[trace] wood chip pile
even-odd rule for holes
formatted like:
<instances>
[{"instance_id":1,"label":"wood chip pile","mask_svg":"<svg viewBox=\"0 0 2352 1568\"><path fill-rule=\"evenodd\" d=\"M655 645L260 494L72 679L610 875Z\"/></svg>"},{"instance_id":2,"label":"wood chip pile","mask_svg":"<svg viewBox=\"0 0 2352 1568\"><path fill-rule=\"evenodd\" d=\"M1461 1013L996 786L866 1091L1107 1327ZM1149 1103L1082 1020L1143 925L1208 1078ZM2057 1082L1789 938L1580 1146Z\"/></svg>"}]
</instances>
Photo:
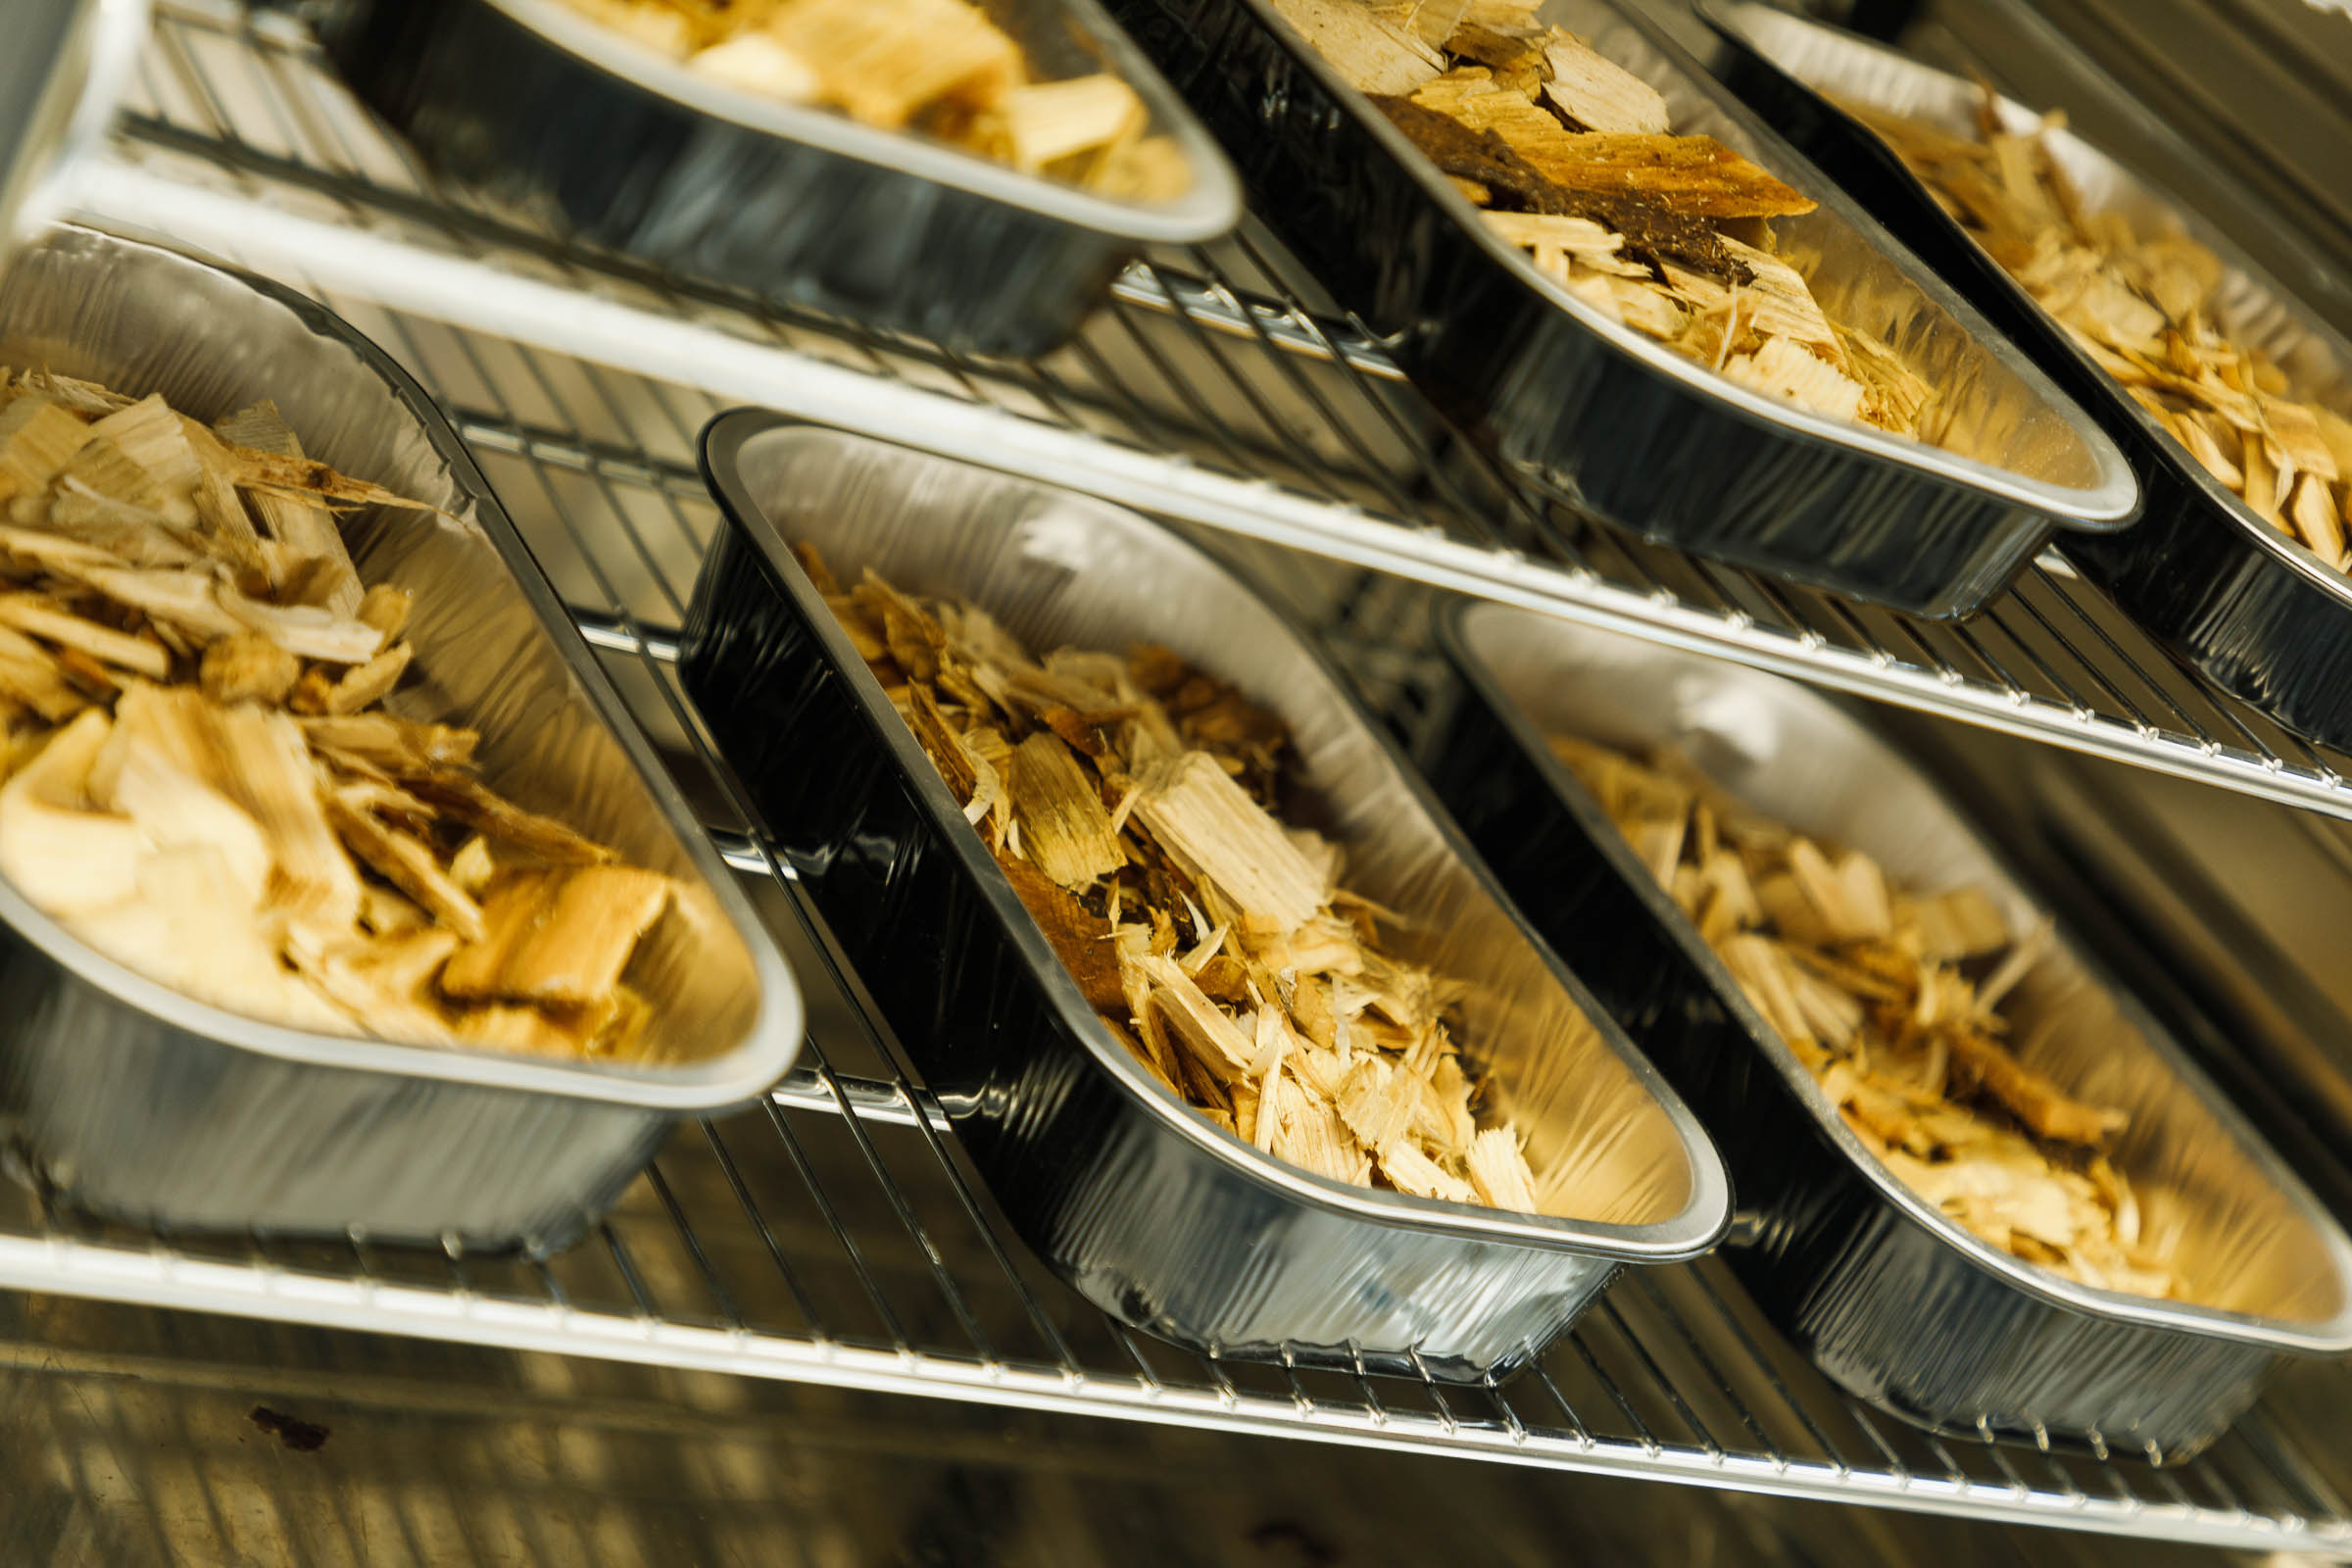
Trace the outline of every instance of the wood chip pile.
<instances>
[{"instance_id":1,"label":"wood chip pile","mask_svg":"<svg viewBox=\"0 0 2352 1568\"><path fill-rule=\"evenodd\" d=\"M1590 789L1772 1026L1814 1076L1854 1134L1905 1184L1975 1234L2020 1258L2087 1285L2159 1298L2182 1295L2167 1241L2147 1233L2130 1183L2104 1152L2128 1121L2125 1112L2078 1101L2007 1049L2001 1003L2041 955L2047 927L2017 941L1988 898L1973 887L1928 896L1896 887L1867 855L1804 837L1729 798L1671 752L1646 764L1578 738L1554 737L1553 750Z\"/></svg>"},{"instance_id":2,"label":"wood chip pile","mask_svg":"<svg viewBox=\"0 0 2352 1568\"><path fill-rule=\"evenodd\" d=\"M619 978L640 937L670 906L670 880L486 789L471 767L477 733L397 715L380 707L411 672L410 595L395 586L364 584L344 545L334 510L362 504L430 511L308 460L274 406L262 403L210 426L174 412L159 395L135 400L68 376L0 373L0 875L80 940L153 980L251 1018L322 1032L556 1054L627 1054L641 1038L647 1006Z\"/></svg>"},{"instance_id":3,"label":"wood chip pile","mask_svg":"<svg viewBox=\"0 0 2352 1568\"><path fill-rule=\"evenodd\" d=\"M1528 0L1438 0L1379 5L1364 0L1274 0L1280 13L1446 173L1503 241L1528 253L1535 268L1595 309L1738 383L1831 416L1919 437L1933 391L1887 343L1827 318L1803 276L1776 253L1768 219L1809 213L1817 204L1709 135L1675 135L1659 91L1561 28L1541 24Z\"/></svg>"},{"instance_id":4,"label":"wood chip pile","mask_svg":"<svg viewBox=\"0 0 2352 1568\"><path fill-rule=\"evenodd\" d=\"M1107 1029L1158 1079L1215 1125L1282 1160L1341 1182L1534 1212L1539 1190L1510 1125L1481 1125L1479 1082L1463 1062L1447 1022L1456 988L1443 977L1384 951L1379 928L1397 917L1345 889L1340 847L1278 816L1290 743L1283 720L1159 646L1137 645L1125 657L1069 647L1036 659L984 612L956 602L916 600L871 572L845 592L812 550L796 553Z\"/></svg>"},{"instance_id":5,"label":"wood chip pile","mask_svg":"<svg viewBox=\"0 0 2352 1568\"><path fill-rule=\"evenodd\" d=\"M1191 184L1185 158L1171 137L1148 134L1149 111L1129 84L1108 72L1056 81L1034 81L1021 46L970 0L565 0L568 5L719 84L782 102L825 107L881 129L918 131L1016 168L1125 199L1155 202L1179 195Z\"/></svg>"},{"instance_id":6,"label":"wood chip pile","mask_svg":"<svg viewBox=\"0 0 2352 1568\"><path fill-rule=\"evenodd\" d=\"M2005 132L1988 92L1973 138L1862 106L1842 105L1881 135L1949 213L2177 442L2261 517L2339 570L2352 569L2346 535L2352 508L2352 421L2310 396L2262 351L2234 343L2221 327L2224 264L2209 249L2182 235L2140 235L2121 212L2088 212L2047 146L2046 135L2066 122L2054 112L2029 134Z\"/></svg>"}]
</instances>

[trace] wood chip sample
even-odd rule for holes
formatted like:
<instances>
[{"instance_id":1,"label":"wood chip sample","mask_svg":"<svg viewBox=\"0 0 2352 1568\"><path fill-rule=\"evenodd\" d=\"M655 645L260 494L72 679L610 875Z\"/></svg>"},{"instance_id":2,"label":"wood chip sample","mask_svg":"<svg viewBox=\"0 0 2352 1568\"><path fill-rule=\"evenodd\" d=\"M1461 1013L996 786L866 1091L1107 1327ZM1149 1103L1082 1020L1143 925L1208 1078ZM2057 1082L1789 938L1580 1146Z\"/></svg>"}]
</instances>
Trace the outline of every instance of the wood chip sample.
<instances>
[{"instance_id":1,"label":"wood chip sample","mask_svg":"<svg viewBox=\"0 0 2352 1568\"><path fill-rule=\"evenodd\" d=\"M2218 481L2269 522L2338 571L2352 569L2346 523L2352 516L2352 425L2341 386L2328 393L2340 406L2323 404L2319 385L2297 383L2298 367L2231 338L2222 259L2182 234L2142 235L2119 211L2087 212L2047 144L2065 117L2054 112L2026 136L1997 132L1997 104L1987 91L1973 137L1853 103L1840 106L1878 133L1964 228Z\"/></svg>"},{"instance_id":2,"label":"wood chip sample","mask_svg":"<svg viewBox=\"0 0 2352 1568\"><path fill-rule=\"evenodd\" d=\"M617 1054L640 1049L650 1011L620 978L641 939L671 902L667 877L615 863L613 851L492 792L469 771L478 736L382 710L413 665L410 595L390 585L363 586L342 539L335 509L369 503L427 510L308 460L272 407L249 409L213 431L153 397L133 400L69 377L0 371L0 873L83 941L157 981L264 1021L343 1034L566 1054ZM544 891L488 961L494 931L479 899L517 886ZM444 982L450 965L471 979L462 990Z\"/></svg>"},{"instance_id":3,"label":"wood chip sample","mask_svg":"<svg viewBox=\"0 0 2352 1568\"><path fill-rule=\"evenodd\" d=\"M1359 0L1275 0L1276 11L1352 86L1374 96L1404 96L1445 70L1442 53L1408 27L1396 24Z\"/></svg>"},{"instance_id":4,"label":"wood chip sample","mask_svg":"<svg viewBox=\"0 0 2352 1568\"><path fill-rule=\"evenodd\" d=\"M1536 270L1597 312L1743 385L1815 413L1919 438L1936 391L1890 345L1829 320L1801 273L1773 252L1768 220L1811 213L1814 201L1710 135L1675 135L1664 98L1653 86L1564 30L1541 23L1530 0L1485 0L1469 7L1434 52L1408 23L1423 17L1357 0L1280 0L1285 14L1484 214L1492 233L1525 252Z\"/></svg>"},{"instance_id":5,"label":"wood chip sample","mask_svg":"<svg viewBox=\"0 0 2352 1568\"><path fill-rule=\"evenodd\" d=\"M1645 764L1604 747L1561 735L1551 747L1593 794L1707 941L1763 1017L1807 1067L1857 1138L1911 1189L1990 1244L2082 1283L2159 1298L2181 1298L2185 1287L2165 1246L2141 1235L2132 1188L2103 1152L2129 1122L2123 1110L2080 1101L2009 1050L2000 1002L2034 960L2047 930L2015 938L1984 892L1969 887L1923 895L1895 886L1870 857L1799 836L1717 791L1670 753Z\"/></svg>"},{"instance_id":6,"label":"wood chip sample","mask_svg":"<svg viewBox=\"0 0 2352 1568\"><path fill-rule=\"evenodd\" d=\"M1081 768L1064 740L1048 728L1028 735L1012 750L1007 787L1025 854L1050 880L1064 888L1080 888L1123 868L1126 858L1096 782Z\"/></svg>"},{"instance_id":7,"label":"wood chip sample","mask_svg":"<svg viewBox=\"0 0 2352 1568\"><path fill-rule=\"evenodd\" d=\"M1670 116L1662 95L1646 82L1595 52L1584 42L1553 28L1543 55L1544 69L1544 95L1552 109L1576 127L1591 132L1664 135L1670 130Z\"/></svg>"},{"instance_id":8,"label":"wood chip sample","mask_svg":"<svg viewBox=\"0 0 2352 1568\"><path fill-rule=\"evenodd\" d=\"M1150 132L1146 106L1127 81L1106 72L1051 81L1036 81L1019 42L984 7L969 0L762 0L742 4L713 4L709 0L564 0L565 4L715 83L778 101L826 108L882 129L918 131L1017 169L1126 200L1156 203L1180 195L1192 180L1187 159L1173 137ZM1283 0L1311 8L1318 0Z\"/></svg>"},{"instance_id":9,"label":"wood chip sample","mask_svg":"<svg viewBox=\"0 0 2352 1568\"><path fill-rule=\"evenodd\" d=\"M251 504L271 537L314 564L311 577L315 585L307 602L345 615L356 612L364 591L331 513L318 502L273 489L257 491ZM258 453L299 461L305 457L298 437L271 402L263 402L220 420L215 429L220 440Z\"/></svg>"},{"instance_id":10,"label":"wood chip sample","mask_svg":"<svg viewBox=\"0 0 2352 1568\"><path fill-rule=\"evenodd\" d=\"M635 867L604 865L521 873L493 893L483 910L484 928L452 957L442 976L443 989L454 997L571 1004L591 1004L612 996L637 941L662 913L672 893L668 877Z\"/></svg>"},{"instance_id":11,"label":"wood chip sample","mask_svg":"<svg viewBox=\"0 0 2352 1568\"><path fill-rule=\"evenodd\" d=\"M1481 1087L1452 1038L1452 983L1388 953L1379 928L1395 918L1346 890L1339 847L1276 815L1287 769L1289 731L1278 716L1161 647L1138 646L1123 657L1066 647L1038 658L977 609L906 596L870 571L847 592L811 550L795 552L1096 1012L1146 1070L1218 1127L1283 1160L1336 1180L1447 1200L1537 1210L1540 1189L1508 1125L1482 1128L1474 1108ZM466 986L491 959L459 955L450 969ZM494 896L489 911L494 946L504 908Z\"/></svg>"}]
</instances>

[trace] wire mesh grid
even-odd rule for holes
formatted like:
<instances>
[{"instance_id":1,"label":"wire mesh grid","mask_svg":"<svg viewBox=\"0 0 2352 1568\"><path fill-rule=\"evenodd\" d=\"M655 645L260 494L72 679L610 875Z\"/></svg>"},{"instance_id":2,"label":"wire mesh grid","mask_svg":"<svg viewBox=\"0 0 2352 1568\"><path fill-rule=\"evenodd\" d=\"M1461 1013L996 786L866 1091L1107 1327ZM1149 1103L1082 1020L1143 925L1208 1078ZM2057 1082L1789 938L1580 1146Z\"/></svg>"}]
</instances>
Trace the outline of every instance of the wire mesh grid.
<instances>
[{"instance_id":1,"label":"wire mesh grid","mask_svg":"<svg viewBox=\"0 0 2352 1568\"><path fill-rule=\"evenodd\" d=\"M683 1127L614 1214L581 1246L542 1261L368 1244L136 1235L23 1199L0 1214L0 1284L791 1381L1364 1446L2215 1544L2352 1552L2336 1478L2297 1413L2340 1398L2342 1371L2309 1366L2216 1448L2191 1461L2021 1450L1921 1435L1838 1394L1764 1322L1719 1264L1633 1272L1537 1366L1499 1388L1218 1362L1132 1333L1065 1289L1012 1237L922 1091L907 1080L747 814L674 678L675 626L717 515L690 467L692 434L717 405L708 395L330 295L327 301L410 366L457 415L487 474L811 987L812 1036L802 1067L753 1111ZM1250 564L1311 616L1409 730L1429 688L1387 631L1411 607L1395 581L1266 551Z\"/></svg>"},{"instance_id":2,"label":"wire mesh grid","mask_svg":"<svg viewBox=\"0 0 2352 1568\"><path fill-rule=\"evenodd\" d=\"M2052 555L1984 615L1959 625L1906 618L1679 555L1592 522L1455 436L1382 355L1251 229L1216 248L1138 263L1076 342L1042 361L981 361L588 252L560 232L439 186L340 89L297 19L225 0L165 0L111 159L86 173L80 200L90 217L300 270L338 291L746 401L872 430L1225 530L1727 656L1787 673L2338 815L2352 816L2351 769L2211 688L2133 629Z\"/></svg>"},{"instance_id":3,"label":"wire mesh grid","mask_svg":"<svg viewBox=\"0 0 2352 1568\"><path fill-rule=\"evenodd\" d=\"M831 368L800 400L871 385L899 399L832 404L829 411L927 445L962 409L1062 440L995 457L1242 537L1224 541L1314 623L1407 737L1438 712L1418 627L1425 589L1272 547L1286 545L1647 631L2015 728L2063 730L2074 744L2352 812L2330 767L2203 695L2060 572L2039 572L1987 622L1960 630L1903 622L1644 549L1540 503L1446 431L1367 344L1281 294L1278 262L1251 243L1129 273L1117 301L1072 349L1039 365L983 365L588 263L553 242L445 202L320 77L306 35L280 19L169 0L121 158L95 185L99 214L174 231L318 291L416 371L451 412L640 717L817 993L807 1063L753 1112L686 1127L590 1243L542 1262L333 1244L135 1236L25 1202L0 1218L0 1284L762 1377L1402 1449L2206 1544L2352 1553L2352 1525L2305 1413L2340 1399L2341 1370L2304 1367L2233 1435L2194 1461L2023 1451L1923 1436L1841 1396L1772 1332L1715 1263L1632 1274L1540 1364L1501 1389L1217 1363L1132 1334L1068 1293L1012 1240L933 1109L901 1073L704 739L670 666L675 628L715 516L693 469L693 431L719 406ZM667 379L631 372L628 353L564 353L527 308L511 337L468 328L435 280L398 310L397 264L524 280L588 316L608 306L692 362Z\"/></svg>"}]
</instances>

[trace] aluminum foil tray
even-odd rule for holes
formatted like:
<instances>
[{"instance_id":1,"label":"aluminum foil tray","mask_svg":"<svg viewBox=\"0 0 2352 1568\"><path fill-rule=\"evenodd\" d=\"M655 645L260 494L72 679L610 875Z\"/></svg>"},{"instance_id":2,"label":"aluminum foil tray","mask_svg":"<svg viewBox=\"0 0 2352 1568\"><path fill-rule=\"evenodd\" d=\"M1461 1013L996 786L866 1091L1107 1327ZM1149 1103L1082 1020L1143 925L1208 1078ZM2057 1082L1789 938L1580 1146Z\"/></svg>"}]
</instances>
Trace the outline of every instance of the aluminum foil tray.
<instances>
[{"instance_id":1,"label":"aluminum foil tray","mask_svg":"<svg viewBox=\"0 0 2352 1568\"><path fill-rule=\"evenodd\" d=\"M1642 18L1599 0L1550 0L1541 12L1662 92L1678 131L1710 133L1818 201L1815 214L1773 221L1783 252L1807 274L1830 316L1880 335L1936 387L1947 413L1949 450L1820 416L1734 385L1635 331L1603 318L1490 233L1451 182L1279 18L1274 0L1111 0L1113 12L1169 74L1232 154L1256 212L1451 417L1586 510L1651 539L1932 617L1967 615L2007 584L2057 527L2111 530L2132 517L2137 493L2121 455L2091 422L1959 298Z\"/></svg>"},{"instance_id":2,"label":"aluminum foil tray","mask_svg":"<svg viewBox=\"0 0 2352 1568\"><path fill-rule=\"evenodd\" d=\"M1970 821L1844 708L1783 678L1501 607L1454 608L1440 635L1468 691L1432 772L1441 793L1541 932L1575 959L1605 1004L1702 1116L1731 1169L1740 1203L1727 1255L1765 1310L1841 1386L1892 1414L1937 1431L2181 1458L2215 1439L2250 1404L2279 1355L2352 1349L2352 1241L2146 1013L2064 933L2012 994L2013 1042L2024 1059L2078 1095L2131 1114L2112 1155L2132 1181L2149 1231L2177 1230L2191 1288L2210 1305L2157 1300L2085 1287L2020 1261L1969 1233L1901 1184L1858 1140L1583 786L1547 750L1545 736L1568 733L1635 752L1670 743L1725 789L1768 815L1873 855L1894 878L1932 891L1976 884L2022 932L2038 910Z\"/></svg>"},{"instance_id":3,"label":"aluminum foil tray","mask_svg":"<svg viewBox=\"0 0 2352 1568\"><path fill-rule=\"evenodd\" d=\"M334 0L320 32L330 55L358 95L404 134L436 172L562 234L661 270L667 279L711 283L921 336L959 351L1035 357L1061 343L1102 297L1117 269L1147 245L1201 243L1223 234L1240 216L1231 168L1165 84L1092 0L1002 0L988 9L1048 79L1115 71L1144 98L1152 131L1176 137L1192 177L1189 189L1162 204L1123 202L1026 173L946 144L720 86L633 43L558 0Z\"/></svg>"},{"instance_id":4,"label":"aluminum foil tray","mask_svg":"<svg viewBox=\"0 0 2352 1568\"><path fill-rule=\"evenodd\" d=\"M646 1063L576 1062L323 1036L246 1020L159 987L89 949L0 883L0 1101L40 1177L68 1201L131 1222L181 1229L372 1237L543 1250L564 1244L616 1199L676 1120L755 1099L789 1066L803 1034L800 991L454 433L426 397L389 359L323 309L281 288L145 246L70 228L19 253L0 277L0 363L94 378L208 418L273 398L314 457L453 513L461 521L371 510L353 514L344 530L362 576L412 590L418 678L391 700L396 711L479 729L485 782L681 880L679 902L642 944L624 978L655 1005Z\"/></svg>"},{"instance_id":5,"label":"aluminum foil tray","mask_svg":"<svg viewBox=\"0 0 2352 1568\"><path fill-rule=\"evenodd\" d=\"M2069 538L2064 550L2130 613L2226 689L2318 743L2352 748L2352 582L2259 516L2207 471L2110 377L1937 203L1876 134L1822 96L1825 92L1966 133L1974 129L1979 87L1867 40L1762 5L1702 0L1699 11L1731 43L1725 78L1996 323L2093 415L2128 456L2144 497L2142 520L2124 534ZM2224 230L2068 130L2054 130L2047 145L2089 212L2121 211L2142 234L2182 234L2211 249L2225 265L2220 327L2236 341L2269 352L2331 408L2352 416L2352 345L2246 257ZM1998 112L2011 130L2031 130L2042 117L2004 98Z\"/></svg>"},{"instance_id":6,"label":"aluminum foil tray","mask_svg":"<svg viewBox=\"0 0 2352 1568\"><path fill-rule=\"evenodd\" d=\"M1543 955L1418 783L1323 662L1253 594L1195 549L1131 513L1036 483L748 410L720 416L705 434L705 467L729 522L707 561L685 635L683 679L766 822L1018 1234L1088 1299L1135 1326L1216 1356L1410 1370L1466 1380L1508 1372L1570 1323L1624 1264L1687 1258L1712 1248L1729 1212L1722 1167L1689 1114L1571 976ZM1346 854L1351 887L1407 916L1404 955L1469 984L1459 1036L1526 1138L1545 1211L1523 1215L1340 1185L1272 1159L1183 1106L1102 1028L937 773L789 552L812 544L845 580L872 566L905 590L976 602L1035 649L1158 641L1277 710L1292 724L1303 782Z\"/></svg>"}]
</instances>

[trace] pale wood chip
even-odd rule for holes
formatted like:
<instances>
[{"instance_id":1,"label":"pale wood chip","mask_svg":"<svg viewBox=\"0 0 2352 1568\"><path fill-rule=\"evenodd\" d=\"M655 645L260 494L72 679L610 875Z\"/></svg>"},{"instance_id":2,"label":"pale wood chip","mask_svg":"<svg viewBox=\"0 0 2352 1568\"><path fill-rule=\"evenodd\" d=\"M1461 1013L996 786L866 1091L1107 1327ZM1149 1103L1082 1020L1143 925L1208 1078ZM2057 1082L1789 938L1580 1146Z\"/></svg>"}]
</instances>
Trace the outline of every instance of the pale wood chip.
<instances>
[{"instance_id":1,"label":"pale wood chip","mask_svg":"<svg viewBox=\"0 0 2352 1568\"><path fill-rule=\"evenodd\" d=\"M1215 885L1254 928L1285 935L1304 925L1325 904L1324 878L1270 816L1205 754L1193 751L1151 777L1133 813L1194 880Z\"/></svg>"},{"instance_id":2,"label":"pale wood chip","mask_svg":"<svg viewBox=\"0 0 2352 1568\"><path fill-rule=\"evenodd\" d=\"M1507 1127L1483 1129L1472 1142L1466 1162L1470 1180L1482 1201L1497 1208L1526 1213L1539 1211L1535 1181L1516 1136Z\"/></svg>"},{"instance_id":3,"label":"pale wood chip","mask_svg":"<svg viewBox=\"0 0 2352 1568\"><path fill-rule=\"evenodd\" d=\"M960 0L796 0L775 13L766 26L769 35L815 74L822 97L865 123L893 129L906 125L919 110L950 97L972 107L995 107L1026 75L1019 46L992 23L985 12Z\"/></svg>"},{"instance_id":4,"label":"pale wood chip","mask_svg":"<svg viewBox=\"0 0 2352 1568\"><path fill-rule=\"evenodd\" d=\"M1727 378L1831 417L1852 420L1861 416L1866 395L1865 387L1802 344L1787 336L1767 336L1754 352L1732 355L1721 370Z\"/></svg>"},{"instance_id":5,"label":"pale wood chip","mask_svg":"<svg viewBox=\"0 0 2352 1568\"><path fill-rule=\"evenodd\" d=\"M1011 751L1008 783L1013 818L1020 826L1025 852L1047 877L1067 888L1081 888L1123 867L1127 859L1097 788L1059 738L1047 730L1027 736Z\"/></svg>"},{"instance_id":6,"label":"pale wood chip","mask_svg":"<svg viewBox=\"0 0 2352 1568\"><path fill-rule=\"evenodd\" d=\"M90 423L52 398L38 394L24 394L0 407L0 500L42 492L92 436Z\"/></svg>"},{"instance_id":7,"label":"pale wood chip","mask_svg":"<svg viewBox=\"0 0 2352 1568\"><path fill-rule=\"evenodd\" d=\"M1654 87L1575 38L1555 32L1544 55L1551 76L1544 86L1544 95L1563 116L1590 131L1665 135L1671 127L1666 102Z\"/></svg>"},{"instance_id":8,"label":"pale wood chip","mask_svg":"<svg viewBox=\"0 0 2352 1568\"><path fill-rule=\"evenodd\" d=\"M1407 28L1394 24L1357 0L1274 0L1276 12L1319 53L1349 85L1372 96L1404 96L1444 70L1442 52Z\"/></svg>"},{"instance_id":9,"label":"pale wood chip","mask_svg":"<svg viewBox=\"0 0 2352 1568\"><path fill-rule=\"evenodd\" d=\"M54 602L40 595L0 593L0 623L60 647L78 651L108 664L161 681L171 673L172 655L158 643L142 637L131 635L56 608Z\"/></svg>"}]
</instances>

